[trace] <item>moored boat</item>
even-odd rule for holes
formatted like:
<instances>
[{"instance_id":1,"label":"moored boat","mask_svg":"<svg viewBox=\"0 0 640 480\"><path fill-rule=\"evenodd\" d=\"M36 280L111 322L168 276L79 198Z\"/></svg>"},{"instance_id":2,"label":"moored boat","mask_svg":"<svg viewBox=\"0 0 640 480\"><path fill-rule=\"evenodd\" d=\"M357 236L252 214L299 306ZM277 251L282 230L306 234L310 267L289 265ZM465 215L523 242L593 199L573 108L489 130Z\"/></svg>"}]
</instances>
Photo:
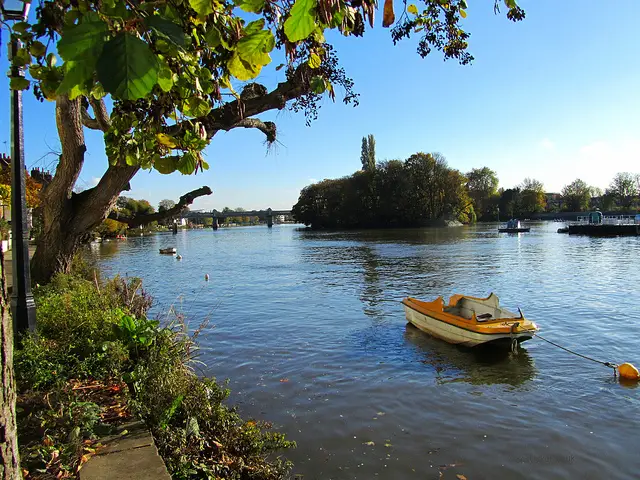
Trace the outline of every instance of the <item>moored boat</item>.
<instances>
[{"instance_id":1,"label":"moored boat","mask_svg":"<svg viewBox=\"0 0 640 480\"><path fill-rule=\"evenodd\" d=\"M159 249L160 254L175 254L176 252L176 248L166 248L162 249Z\"/></svg>"},{"instance_id":2,"label":"moored boat","mask_svg":"<svg viewBox=\"0 0 640 480\"><path fill-rule=\"evenodd\" d=\"M488 343L505 346L513 348L514 342L520 343L532 338L534 332L538 331L537 325L524 317L521 310L518 315L500 306L498 297L492 293L486 298L480 298L456 294L451 297L447 306L441 296L430 302L421 301L411 297L405 298L402 302L404 306L407 321L423 331L453 344L457 344L471 347Z\"/></svg>"},{"instance_id":3,"label":"moored boat","mask_svg":"<svg viewBox=\"0 0 640 480\"><path fill-rule=\"evenodd\" d=\"M530 227L523 227L519 220L512 219L507 222L505 226L498 228L499 233L521 233L530 231Z\"/></svg>"}]
</instances>

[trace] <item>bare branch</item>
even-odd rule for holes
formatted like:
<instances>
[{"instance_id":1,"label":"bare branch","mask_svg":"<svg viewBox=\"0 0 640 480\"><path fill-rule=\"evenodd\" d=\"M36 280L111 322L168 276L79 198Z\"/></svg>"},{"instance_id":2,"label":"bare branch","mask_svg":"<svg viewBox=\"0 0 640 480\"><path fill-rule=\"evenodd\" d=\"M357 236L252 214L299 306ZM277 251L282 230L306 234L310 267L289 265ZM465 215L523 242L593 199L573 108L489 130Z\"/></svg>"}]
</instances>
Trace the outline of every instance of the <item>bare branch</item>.
<instances>
[{"instance_id":1,"label":"bare branch","mask_svg":"<svg viewBox=\"0 0 640 480\"><path fill-rule=\"evenodd\" d=\"M125 223L131 228L157 221L177 216L183 212L187 206L192 204L195 199L201 196L213 194L212 190L208 186L204 186L187 193L181 196L179 202L173 207L167 210L151 214L136 215L136 216L129 218L118 216L117 212L111 212L108 217L108 218Z\"/></svg>"},{"instance_id":2,"label":"bare branch","mask_svg":"<svg viewBox=\"0 0 640 480\"><path fill-rule=\"evenodd\" d=\"M275 142L276 138L276 124L270 121L264 122L256 118L246 118L241 120L235 124L230 126L220 125L218 126L218 130L223 130L228 131L234 128L242 127L247 128L254 128L258 129L263 132L266 136L269 143Z\"/></svg>"}]
</instances>

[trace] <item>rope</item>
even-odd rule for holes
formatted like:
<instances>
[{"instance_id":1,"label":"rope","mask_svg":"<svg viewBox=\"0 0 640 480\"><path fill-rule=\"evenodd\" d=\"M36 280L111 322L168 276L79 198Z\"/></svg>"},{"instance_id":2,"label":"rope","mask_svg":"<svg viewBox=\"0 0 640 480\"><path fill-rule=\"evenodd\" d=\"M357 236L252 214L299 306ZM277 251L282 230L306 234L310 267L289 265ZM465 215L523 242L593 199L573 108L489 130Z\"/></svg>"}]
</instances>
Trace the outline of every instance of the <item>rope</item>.
<instances>
[{"instance_id":1,"label":"rope","mask_svg":"<svg viewBox=\"0 0 640 480\"><path fill-rule=\"evenodd\" d=\"M618 365L611 362L604 362L571 350L558 344L551 341L545 338L531 330L527 330L535 336L548 343L570 353L580 357L603 365L609 368L612 368L614 372L614 376L616 376L616 369Z\"/></svg>"}]
</instances>

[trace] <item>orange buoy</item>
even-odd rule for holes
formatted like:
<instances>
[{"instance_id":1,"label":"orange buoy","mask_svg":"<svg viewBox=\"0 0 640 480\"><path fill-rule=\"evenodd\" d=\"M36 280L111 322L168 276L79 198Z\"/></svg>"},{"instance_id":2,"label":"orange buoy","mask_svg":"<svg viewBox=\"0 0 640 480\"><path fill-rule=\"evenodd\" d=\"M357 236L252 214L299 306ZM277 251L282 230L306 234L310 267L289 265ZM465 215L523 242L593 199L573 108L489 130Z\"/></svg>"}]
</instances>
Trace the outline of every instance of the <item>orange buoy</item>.
<instances>
[{"instance_id":1,"label":"orange buoy","mask_svg":"<svg viewBox=\"0 0 640 480\"><path fill-rule=\"evenodd\" d=\"M621 378L632 380L640 380L640 373L637 368L633 365L629 363L623 363L616 368L618 368L618 372Z\"/></svg>"}]
</instances>

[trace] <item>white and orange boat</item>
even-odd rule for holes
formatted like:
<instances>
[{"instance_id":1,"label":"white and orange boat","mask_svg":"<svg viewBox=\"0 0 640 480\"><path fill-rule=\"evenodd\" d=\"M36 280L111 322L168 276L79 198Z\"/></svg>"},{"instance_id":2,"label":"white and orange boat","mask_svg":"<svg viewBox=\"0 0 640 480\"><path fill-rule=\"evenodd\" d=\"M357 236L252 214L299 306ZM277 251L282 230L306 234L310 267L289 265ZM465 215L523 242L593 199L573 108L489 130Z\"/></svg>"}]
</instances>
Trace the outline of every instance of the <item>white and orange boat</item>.
<instances>
[{"instance_id":1,"label":"white and orange boat","mask_svg":"<svg viewBox=\"0 0 640 480\"><path fill-rule=\"evenodd\" d=\"M519 308L519 315L499 306L499 298L492 293L486 298L480 298L455 294L450 299L446 306L443 297L439 297L433 301L427 302L408 297L402 301L405 310L407 321L426 333L451 343L472 347L488 343L514 347L514 342L520 343L532 338L534 332L539 330L535 323L526 319Z\"/></svg>"}]
</instances>

